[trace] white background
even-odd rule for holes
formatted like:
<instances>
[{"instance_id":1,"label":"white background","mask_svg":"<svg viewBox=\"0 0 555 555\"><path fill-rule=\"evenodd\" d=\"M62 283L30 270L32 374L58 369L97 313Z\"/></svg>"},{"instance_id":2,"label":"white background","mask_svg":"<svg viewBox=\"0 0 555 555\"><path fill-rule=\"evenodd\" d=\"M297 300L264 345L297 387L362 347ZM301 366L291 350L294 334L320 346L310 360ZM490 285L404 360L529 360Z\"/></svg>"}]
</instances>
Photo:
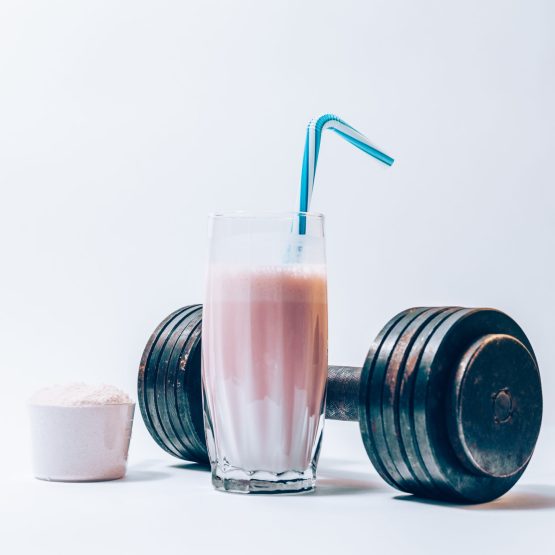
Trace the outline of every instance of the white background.
<instances>
[{"instance_id":1,"label":"white background","mask_svg":"<svg viewBox=\"0 0 555 555\"><path fill-rule=\"evenodd\" d=\"M0 7L0 359L4 481L9 482L1 519L14 553L36 539L46 551L61 552L86 534L91 549L111 543L152 552L211 543L231 551L252 536L268 551L291 549L292 542L368 550L389 547L432 550L448 540L463 551L504 542L504 550L529 548L532 537L541 542L555 504L555 475L551 470L555 350L552 321L555 308L555 166L555 4L546 0L313 2L51 1L2 0ZM359 365L380 327L399 310L416 305L494 306L506 311L522 325L536 350L544 384L545 422L537 454L521 486L496 505L477 511L401 502L369 469L354 425L329 425L322 457L322 496L254 501L210 492L207 473L173 468L136 418L128 484L66 487L30 480L25 400L35 387L70 380L113 383L135 394L137 366L147 338L162 318L181 305L202 301L206 249L206 214L219 209L296 209L306 122L320 112L336 112L397 160L388 170L332 134L323 138L312 208L327 216L330 318L330 362ZM112 536L90 532L85 523L98 517ZM66 539L59 526L67 520L72 531Z\"/></svg>"}]
</instances>

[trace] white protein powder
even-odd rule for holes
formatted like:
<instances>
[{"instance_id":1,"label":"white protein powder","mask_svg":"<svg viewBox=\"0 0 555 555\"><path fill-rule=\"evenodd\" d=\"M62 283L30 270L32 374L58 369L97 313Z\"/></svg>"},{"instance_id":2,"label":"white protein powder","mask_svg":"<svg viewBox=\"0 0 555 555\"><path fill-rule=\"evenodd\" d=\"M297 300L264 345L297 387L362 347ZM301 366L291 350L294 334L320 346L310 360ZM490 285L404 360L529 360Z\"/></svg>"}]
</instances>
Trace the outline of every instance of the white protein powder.
<instances>
[{"instance_id":1,"label":"white protein powder","mask_svg":"<svg viewBox=\"0 0 555 555\"><path fill-rule=\"evenodd\" d=\"M132 399L124 392L114 386L105 384L97 385L89 385L82 383L73 383L65 385L56 385L44 388L36 392L31 398L29 402L34 405L62 406L69 407L97 406L104 405L131 404L133 403Z\"/></svg>"}]
</instances>

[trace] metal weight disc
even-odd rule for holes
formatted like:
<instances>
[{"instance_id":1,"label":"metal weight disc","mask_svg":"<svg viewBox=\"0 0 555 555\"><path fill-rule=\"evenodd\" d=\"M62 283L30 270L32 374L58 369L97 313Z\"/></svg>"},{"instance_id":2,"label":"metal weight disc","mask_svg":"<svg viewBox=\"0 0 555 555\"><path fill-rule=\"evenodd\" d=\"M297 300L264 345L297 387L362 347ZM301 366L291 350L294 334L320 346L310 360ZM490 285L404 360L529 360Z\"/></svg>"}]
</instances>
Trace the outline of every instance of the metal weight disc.
<instances>
[{"instance_id":1,"label":"metal weight disc","mask_svg":"<svg viewBox=\"0 0 555 555\"><path fill-rule=\"evenodd\" d=\"M426 468L433 479L441 487L445 499L463 502L484 502L497 498L511 488L521 475L534 447L541 417L541 394L539 377L527 367L524 378L515 378L520 372L503 370L504 364L509 364L517 347L506 342L495 351L486 346L474 364L472 354L480 351L480 344L492 335L505 335L518 341L524 347L537 370L532 348L523 331L512 319L503 313L492 309L466 309L453 314L439 326L426 345L417 371L414 394L414 419L417 442ZM474 447L469 455L465 452L462 461L451 439L462 428L462 438L473 438L469 431L470 426L481 427L485 424L479 415L469 415L474 406L463 401L459 412L453 412L453 400L459 395L466 396L470 390L479 396L488 395L492 401L488 413L482 415L494 433L486 435L491 455L480 461L481 446ZM508 389L515 392L515 405L520 407L518 413L511 414L511 420L518 421L517 433L512 432L513 442L523 437L527 442L529 453L519 458L521 466L514 462L509 465L514 471L510 476L502 476L504 468L495 464L514 450L515 446L506 444L506 436L488 423L489 418L502 417L508 412L505 398L497 402L491 398L504 388L498 386L506 380ZM491 365L493 355L496 359L492 368L475 383L476 372L486 367L487 356ZM534 404L528 405L522 397L522 392L534 390ZM486 465L479 471L468 470L470 456L478 464ZM519 367L525 356L520 349L520 360L514 361ZM467 371L471 381L464 383ZM467 421L459 422L460 415L466 417ZM457 388L457 377L462 385ZM494 383L487 383L494 376ZM486 469L488 463L494 465ZM488 403L479 404L482 408Z\"/></svg>"},{"instance_id":2,"label":"metal weight disc","mask_svg":"<svg viewBox=\"0 0 555 555\"><path fill-rule=\"evenodd\" d=\"M195 307L189 306L166 330L168 335L159 337L152 349L151 357L146 374L145 387L147 403L147 409L153 426L161 438L173 450L173 454L179 458L183 458L186 452L186 448L173 432L170 424L165 402L164 377L169 355L182 330L186 326Z\"/></svg>"},{"instance_id":3,"label":"metal weight disc","mask_svg":"<svg viewBox=\"0 0 555 555\"><path fill-rule=\"evenodd\" d=\"M164 330L152 347L148 363L146 367L144 384L145 388L146 411L152 426L158 436L166 445L171 454L179 458L183 458L184 450L180 443L171 437L171 430L168 434L169 423L166 418L166 414L162 414L164 388L160 387L164 352L166 348L171 349L178 337L181 330L188 320L195 307L189 306L178 315Z\"/></svg>"},{"instance_id":4,"label":"metal weight disc","mask_svg":"<svg viewBox=\"0 0 555 555\"><path fill-rule=\"evenodd\" d=\"M386 481L398 489L401 489L402 477L399 473L388 451L382 423L382 396L385 371L393 349L399 337L410 323L427 308L412 308L398 315L387 324L373 344L367 356L361 375L361 409L360 422L363 441L372 462L379 461L379 466L375 465L378 471Z\"/></svg>"},{"instance_id":5,"label":"metal weight disc","mask_svg":"<svg viewBox=\"0 0 555 555\"><path fill-rule=\"evenodd\" d=\"M203 464L209 464L209 456L205 433L204 418L204 401L201 366L202 366L202 354L201 325L199 325L198 332L198 338L194 340L194 345L190 351L189 362L191 369L190 373L185 372L185 386L184 391L187 392L187 408L190 416L189 420L192 424L194 442L196 446L196 462ZM181 402L178 396L178 407Z\"/></svg>"},{"instance_id":6,"label":"metal weight disc","mask_svg":"<svg viewBox=\"0 0 555 555\"><path fill-rule=\"evenodd\" d=\"M173 381L174 385L172 400L175 405L176 412L181 426L191 443L192 448L190 460L203 464L208 463L208 455L204 431L202 398L201 367L201 346L202 312L200 309L195 315L195 326L191 331L188 339L182 350L176 369L176 376Z\"/></svg>"},{"instance_id":7,"label":"metal weight disc","mask_svg":"<svg viewBox=\"0 0 555 555\"><path fill-rule=\"evenodd\" d=\"M531 457L540 429L542 400L540 379L536 362L528 349L517 339L508 335L492 334L479 339L465 352L456 372L451 398L449 428L451 441L459 459L471 471L494 477L509 477L524 469Z\"/></svg>"},{"instance_id":8,"label":"metal weight disc","mask_svg":"<svg viewBox=\"0 0 555 555\"><path fill-rule=\"evenodd\" d=\"M419 333L415 339L406 359L400 379L398 398L398 408L399 428L403 447L409 466L420 484L419 495L434 497L438 497L438 489L425 467L416 440L413 415L413 396L415 376L422 352L432 334L448 316L462 309L453 306L436 315Z\"/></svg>"},{"instance_id":9,"label":"metal weight disc","mask_svg":"<svg viewBox=\"0 0 555 555\"><path fill-rule=\"evenodd\" d=\"M152 349L159 337L177 316L178 317L187 307L179 309L171 314L162 321L151 335L143 352L139 368L137 387L138 391L138 398L140 410L145 424L151 436L162 449L175 456L175 454L164 442L159 436L152 423L150 415L147 409L147 400L145 382L149 364L152 356Z\"/></svg>"},{"instance_id":10,"label":"metal weight disc","mask_svg":"<svg viewBox=\"0 0 555 555\"><path fill-rule=\"evenodd\" d=\"M162 392L158 391L156 387L159 367L164 348L169 341L174 341L176 332L184 322L196 308L196 305L188 307L170 322L160 334L153 346L151 352L145 371L145 379L144 383L147 414L150 418L150 422L156 433L159 437L166 445L168 450L176 457L182 458L182 455L177 447L172 443L164 429L157 407L156 399Z\"/></svg>"},{"instance_id":11,"label":"metal weight disc","mask_svg":"<svg viewBox=\"0 0 555 555\"><path fill-rule=\"evenodd\" d=\"M192 451L192 447L189 438L178 429L178 419L174 415L170 413L167 400L167 376L171 368L170 363L176 352L178 344L183 337L187 338L195 323L195 315L199 308L192 308L187 312L187 316L175 329L163 348L159 357L156 378L155 408L165 433L173 445L179 450L181 458L187 459Z\"/></svg>"},{"instance_id":12,"label":"metal weight disc","mask_svg":"<svg viewBox=\"0 0 555 555\"><path fill-rule=\"evenodd\" d=\"M398 410L400 382L407 357L420 331L438 314L446 310L444 307L428 308L416 317L407 327L399 337L393 349L385 370L382 397L382 416L383 432L389 453L401 478L400 485L402 489L418 495L421 489L421 485L417 477L414 473L408 460L401 440L399 414Z\"/></svg>"},{"instance_id":13,"label":"metal weight disc","mask_svg":"<svg viewBox=\"0 0 555 555\"><path fill-rule=\"evenodd\" d=\"M186 327L183 330L177 341L169 359L165 375L165 383L163 387L165 391L166 410L175 432L180 438L187 448L184 460L195 460L196 456L196 445L194 439L188 431L189 427L187 423L187 415L181 415L178 407L176 393L178 389L178 375L183 361L188 359L194 344L192 338L196 333L200 323L201 307L198 307L191 315ZM185 370L190 371L188 363Z\"/></svg>"},{"instance_id":14,"label":"metal weight disc","mask_svg":"<svg viewBox=\"0 0 555 555\"><path fill-rule=\"evenodd\" d=\"M369 388L371 381L376 353L378 352L382 344L388 336L391 330L400 319L411 311L407 310L396 315L384 326L371 345L361 372L359 392L359 422L363 443L371 462L382 478L393 487L397 487L387 472L377 452L372 430L373 424L370 420L369 407Z\"/></svg>"},{"instance_id":15,"label":"metal weight disc","mask_svg":"<svg viewBox=\"0 0 555 555\"><path fill-rule=\"evenodd\" d=\"M383 423L384 386L387 369L395 348L402 336L413 321L428 310L425 306L411 311L397 322L381 346L380 350L376 353L369 393L370 417L374 440L377 451L386 469L392 478L397 488L403 491L407 491L407 485L397 467L389 449Z\"/></svg>"}]
</instances>

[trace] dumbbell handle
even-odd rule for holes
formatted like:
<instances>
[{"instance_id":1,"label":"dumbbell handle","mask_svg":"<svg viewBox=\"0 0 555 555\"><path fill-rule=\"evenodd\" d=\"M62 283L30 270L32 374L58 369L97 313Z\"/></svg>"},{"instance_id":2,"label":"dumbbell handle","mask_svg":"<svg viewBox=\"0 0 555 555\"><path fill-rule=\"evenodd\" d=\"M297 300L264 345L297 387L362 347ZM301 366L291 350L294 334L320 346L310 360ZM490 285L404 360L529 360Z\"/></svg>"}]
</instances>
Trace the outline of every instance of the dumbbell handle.
<instances>
[{"instance_id":1,"label":"dumbbell handle","mask_svg":"<svg viewBox=\"0 0 555 555\"><path fill-rule=\"evenodd\" d=\"M346 366L328 366L328 373L327 391L326 408L326 419L345 421L359 421L359 391L362 368Z\"/></svg>"}]
</instances>

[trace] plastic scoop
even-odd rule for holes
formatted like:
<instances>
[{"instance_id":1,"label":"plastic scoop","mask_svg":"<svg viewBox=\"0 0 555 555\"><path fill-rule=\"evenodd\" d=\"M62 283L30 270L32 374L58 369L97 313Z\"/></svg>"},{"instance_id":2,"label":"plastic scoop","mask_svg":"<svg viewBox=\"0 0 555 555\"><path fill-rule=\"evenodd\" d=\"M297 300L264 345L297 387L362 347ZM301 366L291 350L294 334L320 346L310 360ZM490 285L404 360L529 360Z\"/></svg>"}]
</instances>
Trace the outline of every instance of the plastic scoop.
<instances>
[{"instance_id":1,"label":"plastic scoop","mask_svg":"<svg viewBox=\"0 0 555 555\"><path fill-rule=\"evenodd\" d=\"M344 121L332 114L324 114L311 120L308 125L306 136L301 179L300 198L300 212L309 212L314 183L322 132L326 129L331 129L344 139L381 162L389 166L393 165L394 159L373 146L367 138ZM305 219L301 217L299 225L299 233L304 235L306 223Z\"/></svg>"}]
</instances>

